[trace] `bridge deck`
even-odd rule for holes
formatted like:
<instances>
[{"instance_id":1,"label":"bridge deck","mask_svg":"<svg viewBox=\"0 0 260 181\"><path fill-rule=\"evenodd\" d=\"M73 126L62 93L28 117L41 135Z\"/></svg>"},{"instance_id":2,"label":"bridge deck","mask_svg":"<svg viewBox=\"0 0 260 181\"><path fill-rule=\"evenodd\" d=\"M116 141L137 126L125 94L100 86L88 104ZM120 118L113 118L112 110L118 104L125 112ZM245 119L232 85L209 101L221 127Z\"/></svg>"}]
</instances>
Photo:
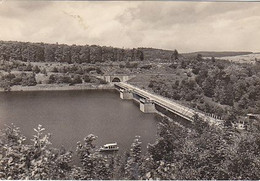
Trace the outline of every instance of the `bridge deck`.
<instances>
[{"instance_id":1,"label":"bridge deck","mask_svg":"<svg viewBox=\"0 0 260 181\"><path fill-rule=\"evenodd\" d=\"M127 83L121 82L116 84L118 85L117 86L127 89L132 90L133 92L138 94L144 97L149 99L160 106L165 108L182 117L191 121L193 120L193 116L196 114L200 117L212 123L216 123L221 121L223 121L215 118L213 118L202 113L194 110L168 99L158 95L153 94L141 89Z\"/></svg>"}]
</instances>

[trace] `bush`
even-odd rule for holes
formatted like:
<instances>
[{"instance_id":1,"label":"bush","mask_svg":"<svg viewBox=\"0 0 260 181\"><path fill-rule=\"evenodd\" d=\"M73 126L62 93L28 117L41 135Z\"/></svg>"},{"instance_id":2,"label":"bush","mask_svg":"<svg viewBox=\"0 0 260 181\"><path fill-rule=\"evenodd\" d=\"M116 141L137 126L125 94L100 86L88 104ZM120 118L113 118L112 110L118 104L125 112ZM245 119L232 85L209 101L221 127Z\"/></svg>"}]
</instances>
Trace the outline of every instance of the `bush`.
<instances>
[{"instance_id":1,"label":"bush","mask_svg":"<svg viewBox=\"0 0 260 181\"><path fill-rule=\"evenodd\" d=\"M41 70L40 69L37 65L33 67L32 71L37 74L40 73Z\"/></svg>"},{"instance_id":2,"label":"bush","mask_svg":"<svg viewBox=\"0 0 260 181\"><path fill-rule=\"evenodd\" d=\"M41 72L43 74L46 76L47 76L47 72L45 68L43 68Z\"/></svg>"},{"instance_id":3,"label":"bush","mask_svg":"<svg viewBox=\"0 0 260 181\"><path fill-rule=\"evenodd\" d=\"M139 63L133 63L127 62L125 65L126 68L137 68L138 64Z\"/></svg>"},{"instance_id":4,"label":"bush","mask_svg":"<svg viewBox=\"0 0 260 181\"><path fill-rule=\"evenodd\" d=\"M52 72L57 73L58 71L57 67L54 67L52 70Z\"/></svg>"},{"instance_id":5,"label":"bush","mask_svg":"<svg viewBox=\"0 0 260 181\"><path fill-rule=\"evenodd\" d=\"M125 68L125 66L123 64L119 64L119 68Z\"/></svg>"},{"instance_id":6,"label":"bush","mask_svg":"<svg viewBox=\"0 0 260 181\"><path fill-rule=\"evenodd\" d=\"M12 81L12 85L21 85L22 79L21 77L15 77Z\"/></svg>"},{"instance_id":7,"label":"bush","mask_svg":"<svg viewBox=\"0 0 260 181\"><path fill-rule=\"evenodd\" d=\"M80 76L79 75L75 75L75 77L73 79L72 83L75 84L81 84L82 82L82 80Z\"/></svg>"},{"instance_id":8,"label":"bush","mask_svg":"<svg viewBox=\"0 0 260 181\"><path fill-rule=\"evenodd\" d=\"M54 74L51 74L48 81L48 84L52 84L56 82L56 78Z\"/></svg>"},{"instance_id":9,"label":"bush","mask_svg":"<svg viewBox=\"0 0 260 181\"><path fill-rule=\"evenodd\" d=\"M152 65L144 65L139 68L143 69L151 69L152 67Z\"/></svg>"},{"instance_id":10,"label":"bush","mask_svg":"<svg viewBox=\"0 0 260 181\"><path fill-rule=\"evenodd\" d=\"M66 76L63 76L59 77L59 82L57 83L65 83L69 84L72 83L72 79L68 76L64 75Z\"/></svg>"},{"instance_id":11,"label":"bush","mask_svg":"<svg viewBox=\"0 0 260 181\"><path fill-rule=\"evenodd\" d=\"M86 73L83 77L84 82L85 82L89 83L91 80L89 75L87 74Z\"/></svg>"},{"instance_id":12,"label":"bush","mask_svg":"<svg viewBox=\"0 0 260 181\"><path fill-rule=\"evenodd\" d=\"M200 70L200 68L198 67L196 67L192 69L192 73L196 75L198 75L198 74Z\"/></svg>"},{"instance_id":13,"label":"bush","mask_svg":"<svg viewBox=\"0 0 260 181\"><path fill-rule=\"evenodd\" d=\"M31 64L29 63L24 69L24 71L32 71L32 67L33 68Z\"/></svg>"},{"instance_id":14,"label":"bush","mask_svg":"<svg viewBox=\"0 0 260 181\"><path fill-rule=\"evenodd\" d=\"M101 74L102 76L104 74L99 67L97 68L96 69L97 74Z\"/></svg>"},{"instance_id":15,"label":"bush","mask_svg":"<svg viewBox=\"0 0 260 181\"><path fill-rule=\"evenodd\" d=\"M172 64L168 66L171 68L175 69L179 66L177 64L173 63Z\"/></svg>"},{"instance_id":16,"label":"bush","mask_svg":"<svg viewBox=\"0 0 260 181\"><path fill-rule=\"evenodd\" d=\"M29 76L23 77L22 84L22 86L33 86L37 85L37 83L34 75Z\"/></svg>"},{"instance_id":17,"label":"bush","mask_svg":"<svg viewBox=\"0 0 260 181\"><path fill-rule=\"evenodd\" d=\"M148 86L149 88L153 88L154 86L155 81L154 83L154 81L150 81L149 85Z\"/></svg>"}]
</instances>

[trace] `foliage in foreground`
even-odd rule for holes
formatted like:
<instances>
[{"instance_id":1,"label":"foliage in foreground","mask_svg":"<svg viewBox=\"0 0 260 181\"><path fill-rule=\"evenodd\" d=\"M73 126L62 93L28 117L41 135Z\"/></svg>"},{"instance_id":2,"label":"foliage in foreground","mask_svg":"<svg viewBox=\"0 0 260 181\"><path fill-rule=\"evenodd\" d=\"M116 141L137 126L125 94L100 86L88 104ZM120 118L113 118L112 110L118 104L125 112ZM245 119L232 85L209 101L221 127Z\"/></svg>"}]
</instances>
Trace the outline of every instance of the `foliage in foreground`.
<instances>
[{"instance_id":1,"label":"foliage in foreground","mask_svg":"<svg viewBox=\"0 0 260 181\"><path fill-rule=\"evenodd\" d=\"M123 155L102 155L95 147L94 141L98 138L91 134L86 137L83 143L78 142L75 154L64 149L58 149L51 147L50 134L44 134L44 129L40 124L36 130L30 145L19 129L13 125L6 127L2 132L0 142L0 179L107 179L256 179L260 179L260 132L259 126L254 125L250 131L238 132L229 128L223 129L212 127L200 120L195 120L194 125L194 129L190 130L185 128L180 127L166 119L162 119L158 127L158 137L155 143L148 146L148 152L141 155L141 144L140 137L136 137L131 147L130 152ZM76 166L72 162L76 155L80 161L80 165Z\"/></svg>"}]
</instances>

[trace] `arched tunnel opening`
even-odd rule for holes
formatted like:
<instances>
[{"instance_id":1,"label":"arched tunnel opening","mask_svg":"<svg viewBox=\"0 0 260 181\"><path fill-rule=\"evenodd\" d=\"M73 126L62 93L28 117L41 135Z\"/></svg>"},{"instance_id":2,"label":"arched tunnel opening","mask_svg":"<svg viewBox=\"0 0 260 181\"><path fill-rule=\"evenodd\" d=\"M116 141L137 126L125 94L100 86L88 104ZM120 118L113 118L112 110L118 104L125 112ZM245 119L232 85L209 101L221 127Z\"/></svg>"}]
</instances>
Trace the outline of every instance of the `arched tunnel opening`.
<instances>
[{"instance_id":1,"label":"arched tunnel opening","mask_svg":"<svg viewBox=\"0 0 260 181\"><path fill-rule=\"evenodd\" d=\"M113 78L112 82L121 82L121 81L118 77L114 77L116 78Z\"/></svg>"}]
</instances>

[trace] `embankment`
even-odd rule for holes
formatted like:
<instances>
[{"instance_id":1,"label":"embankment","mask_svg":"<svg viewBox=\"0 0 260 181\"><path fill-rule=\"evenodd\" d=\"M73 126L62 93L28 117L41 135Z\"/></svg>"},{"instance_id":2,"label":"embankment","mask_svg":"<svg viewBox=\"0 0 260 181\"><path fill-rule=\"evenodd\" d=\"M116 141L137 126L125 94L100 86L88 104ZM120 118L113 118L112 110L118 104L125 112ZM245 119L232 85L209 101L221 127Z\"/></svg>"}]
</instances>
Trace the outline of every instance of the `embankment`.
<instances>
[{"instance_id":1,"label":"embankment","mask_svg":"<svg viewBox=\"0 0 260 181\"><path fill-rule=\"evenodd\" d=\"M74 90L101 90L114 89L114 85L112 84L78 84L70 86L71 85L65 84L38 84L35 86L12 86L10 91L14 92L17 91L49 91ZM5 91L1 88L0 87L0 92L4 92Z\"/></svg>"}]
</instances>

